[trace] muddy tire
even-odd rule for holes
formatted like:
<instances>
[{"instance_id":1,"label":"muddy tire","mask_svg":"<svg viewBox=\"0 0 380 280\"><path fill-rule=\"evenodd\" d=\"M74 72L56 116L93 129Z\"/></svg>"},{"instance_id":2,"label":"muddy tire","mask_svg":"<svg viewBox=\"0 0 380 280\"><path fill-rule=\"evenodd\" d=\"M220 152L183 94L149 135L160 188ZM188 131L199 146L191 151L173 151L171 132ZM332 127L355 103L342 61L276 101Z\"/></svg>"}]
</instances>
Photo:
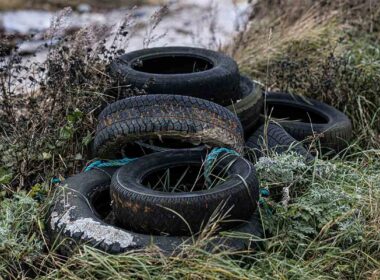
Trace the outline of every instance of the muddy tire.
<instances>
[{"instance_id":1,"label":"muddy tire","mask_svg":"<svg viewBox=\"0 0 380 280\"><path fill-rule=\"evenodd\" d=\"M306 139L310 139L317 135L321 146L324 150L328 150L337 152L345 148L352 135L352 127L351 122L346 115L333 107L321 102L308 98L295 95L280 93L274 93L270 92L265 95L265 102L268 115L277 122L292 136L297 140L302 141ZM266 119L262 116L262 123Z\"/></svg>"},{"instance_id":2,"label":"muddy tire","mask_svg":"<svg viewBox=\"0 0 380 280\"><path fill-rule=\"evenodd\" d=\"M191 96L206 99L222 105L228 105L240 98L239 77L238 67L235 61L231 58L221 53L205 49L185 47L164 47L160 48L153 48L140 50L128 53L117 58L109 65L109 72L111 77L115 80L116 86L119 90L125 90L126 86L130 89L135 89L143 90L148 94L171 94Z\"/></svg>"},{"instance_id":3,"label":"muddy tire","mask_svg":"<svg viewBox=\"0 0 380 280\"><path fill-rule=\"evenodd\" d=\"M260 115L263 109L263 98L261 86L251 80L245 76L241 76L240 86L242 94L242 99L231 105L226 107L229 110L237 115L242 124L245 136L247 137L251 135L257 126L260 119ZM170 147L163 147L149 143L138 141L138 146L134 145L137 149L142 150L144 154L148 154L154 152L173 150L177 150ZM207 148L204 146L200 146L193 149L199 150Z\"/></svg>"},{"instance_id":4,"label":"muddy tire","mask_svg":"<svg viewBox=\"0 0 380 280\"><path fill-rule=\"evenodd\" d=\"M153 189L145 185L142 180L155 172L177 167L197 165L201 168L205 153L198 151L181 150L156 153L143 157L128 165L118 170L112 180L111 193L115 215L119 223L138 232L159 234L164 233L172 235L188 235L192 233L198 233L207 223L215 211L224 204L219 210L221 214L228 211L228 220L249 220L256 209L259 193L259 185L253 165L242 157L231 155L227 155L218 163L216 168L227 171L227 179L213 188L205 190L201 188L191 192L167 192ZM221 228L227 229L236 225L236 222L221 223Z\"/></svg>"},{"instance_id":5,"label":"muddy tire","mask_svg":"<svg viewBox=\"0 0 380 280\"><path fill-rule=\"evenodd\" d=\"M263 110L264 102L261 86L251 80L245 76L241 76L240 84L241 84L242 99L233 104L225 107L236 114L241 122L244 130L245 136L249 136L253 132L257 125L260 119L260 115Z\"/></svg>"},{"instance_id":6,"label":"muddy tire","mask_svg":"<svg viewBox=\"0 0 380 280\"><path fill-rule=\"evenodd\" d=\"M120 157L121 151L126 144L138 141L154 140L158 142L167 142L169 147L188 148L205 144L212 147L227 147L241 151L243 146L243 130L240 122L234 114L223 107L209 101L191 97L174 95L143 95L120 100L106 107L100 115L94 145L94 150L99 157L106 158L115 158Z\"/></svg>"},{"instance_id":7,"label":"muddy tire","mask_svg":"<svg viewBox=\"0 0 380 280\"><path fill-rule=\"evenodd\" d=\"M249 149L249 156L253 156L252 161L256 162L259 158L274 152L278 154L282 154L286 152L294 152L304 157L307 162L311 162L314 158L304 147L301 142L299 142L286 132L282 127L277 124L271 123L267 125L263 125L258 128L248 139L245 146Z\"/></svg>"},{"instance_id":8,"label":"muddy tire","mask_svg":"<svg viewBox=\"0 0 380 280\"><path fill-rule=\"evenodd\" d=\"M82 173L69 178L58 187L55 198L55 202L50 211L50 216L48 220L47 227L50 243L55 244L61 244L59 250L61 254L69 255L76 249L76 245L86 244L109 253L117 254L136 249L142 249L152 245L156 245L165 253L171 254L177 250L182 243L191 243L191 239L187 237L159 236L139 234L116 226L112 223L107 222L108 216L110 216L111 205L111 200L109 196L109 190L112 176L116 170L115 168L101 168ZM252 218L233 229L233 231L252 234L262 238L263 232L258 214L256 213ZM213 241L215 245L219 246L223 244L228 248L235 250L243 250L255 244L246 239L216 237Z\"/></svg>"}]
</instances>

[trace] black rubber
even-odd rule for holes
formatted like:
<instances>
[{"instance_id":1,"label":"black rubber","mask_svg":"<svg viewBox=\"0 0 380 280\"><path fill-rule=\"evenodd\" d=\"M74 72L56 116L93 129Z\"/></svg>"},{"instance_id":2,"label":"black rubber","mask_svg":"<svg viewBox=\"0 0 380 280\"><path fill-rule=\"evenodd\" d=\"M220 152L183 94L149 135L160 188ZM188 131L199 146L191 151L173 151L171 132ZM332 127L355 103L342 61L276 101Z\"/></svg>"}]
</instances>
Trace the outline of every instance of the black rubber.
<instances>
[{"instance_id":1,"label":"black rubber","mask_svg":"<svg viewBox=\"0 0 380 280\"><path fill-rule=\"evenodd\" d=\"M259 158L269 154L272 152L276 152L278 154L282 154L289 151L292 151L304 157L308 163L315 158L306 150L302 144L296 140L283 129L280 125L272 123L268 123L270 124L260 126L248 139L246 143L246 147L249 148L248 155L255 158L251 158L253 162L257 162Z\"/></svg>"},{"instance_id":2,"label":"black rubber","mask_svg":"<svg viewBox=\"0 0 380 280\"><path fill-rule=\"evenodd\" d=\"M260 115L263 110L264 102L261 86L254 82L246 76L241 76L240 86L242 94L242 99L233 104L225 107L236 114L240 120L242 124L244 131L245 135L248 136L253 132L257 125L260 119Z\"/></svg>"},{"instance_id":3,"label":"black rubber","mask_svg":"<svg viewBox=\"0 0 380 280\"><path fill-rule=\"evenodd\" d=\"M116 254L135 249L142 249L153 244L157 246L165 252L170 254L176 251L179 245L183 243L189 243L193 240L187 237L160 236L139 234L116 226L105 221L109 218L105 216L110 213L111 206L110 205L109 188L112 176L116 170L115 168L101 168L78 174L69 178L58 187L54 204L51 209L47 225L50 242L53 244L61 244L60 248L60 252L65 255L70 255L77 244L86 244L107 252ZM262 237L263 233L260 220L257 211L249 221L245 222L232 230L236 232L248 233L258 237ZM214 241L219 247L222 243L228 248L239 251L247 248L255 244L248 239L230 238L216 236Z\"/></svg>"},{"instance_id":4,"label":"black rubber","mask_svg":"<svg viewBox=\"0 0 380 280\"><path fill-rule=\"evenodd\" d=\"M151 144L148 142L147 142L138 141L134 143L138 145L143 149L144 149L145 154L148 154L157 152L170 151L175 151L180 149L178 149L167 147L162 147L156 144ZM206 151L207 149L206 145L201 145L189 149L196 151Z\"/></svg>"},{"instance_id":5,"label":"black rubber","mask_svg":"<svg viewBox=\"0 0 380 280\"><path fill-rule=\"evenodd\" d=\"M231 58L221 53L205 49L186 47L163 47L159 48L150 48L131 52L121 56L114 60L108 67L110 75L115 81L115 86L120 90L125 90L127 85L129 88L144 89L147 94L173 94L191 96L202 98L215 102L222 105L228 105L240 98L239 77L238 67L235 61Z\"/></svg>"},{"instance_id":6,"label":"black rubber","mask_svg":"<svg viewBox=\"0 0 380 280\"><path fill-rule=\"evenodd\" d=\"M313 138L316 135L320 135L319 140L322 148L337 152L348 146L347 143L351 138L352 134L352 127L351 122L346 115L333 107L319 101L312 99L291 94L270 92L265 94L265 100L267 115L277 122L292 136L297 140L301 141ZM262 115L262 124L266 120Z\"/></svg>"},{"instance_id":7,"label":"black rubber","mask_svg":"<svg viewBox=\"0 0 380 280\"><path fill-rule=\"evenodd\" d=\"M129 250L142 248L154 243L164 250L171 250L183 242L183 238L173 237L153 236L134 233L108 224L103 221L99 213L94 210L92 201L95 194L109 188L111 178L116 169L112 168L104 168L78 174L73 177L69 178L62 183L54 206L51 211L51 214L48 226L51 232L55 235L60 235L71 238L81 243L86 243L107 252L114 253L118 253Z\"/></svg>"},{"instance_id":8,"label":"black rubber","mask_svg":"<svg viewBox=\"0 0 380 280\"><path fill-rule=\"evenodd\" d=\"M257 127L260 118L260 114L263 109L263 98L261 86L256 83L252 82L249 78L245 76L241 76L241 90L243 99L239 100L235 103L231 105L226 107L229 110L236 114L241 122L243 127L245 136L250 136ZM148 154L154 152L164 151L171 150L176 150L175 148L167 147L163 147L158 144L160 143L149 143L149 141L141 142L143 141L137 141L134 146L137 149L143 151L143 154ZM197 150L205 149L208 147L203 145L193 148ZM122 157L128 156L128 153L124 153Z\"/></svg>"},{"instance_id":9,"label":"black rubber","mask_svg":"<svg viewBox=\"0 0 380 280\"><path fill-rule=\"evenodd\" d=\"M167 192L155 190L143 185L144 178L156 171L161 171L180 166L202 165L205 153L200 151L180 150L178 151L168 151L151 154L135 161L127 166L122 167L117 171L112 179L111 190L111 196L113 200L113 207L116 217L120 224L127 226L138 232L151 233L166 233L172 235L187 235L200 232L207 223L215 210L225 202L224 208L220 209L221 214L228 212L228 219L236 222L222 223L221 228L226 229L236 225L237 220L248 220L256 209L259 195L259 184L254 167L251 163L242 157L227 154L218 164L218 168L226 170L228 165L227 177L225 181L210 189L190 192Z\"/></svg>"},{"instance_id":10,"label":"black rubber","mask_svg":"<svg viewBox=\"0 0 380 280\"><path fill-rule=\"evenodd\" d=\"M97 155L103 158L118 158L122 149L126 144L153 139L158 141L170 143L169 147L176 148L189 148L205 144L212 147L227 147L241 151L244 145L243 130L239 119L231 112L225 108L209 101L193 97L174 95L143 95L120 100L106 107L100 115L94 145L94 150Z\"/></svg>"}]
</instances>

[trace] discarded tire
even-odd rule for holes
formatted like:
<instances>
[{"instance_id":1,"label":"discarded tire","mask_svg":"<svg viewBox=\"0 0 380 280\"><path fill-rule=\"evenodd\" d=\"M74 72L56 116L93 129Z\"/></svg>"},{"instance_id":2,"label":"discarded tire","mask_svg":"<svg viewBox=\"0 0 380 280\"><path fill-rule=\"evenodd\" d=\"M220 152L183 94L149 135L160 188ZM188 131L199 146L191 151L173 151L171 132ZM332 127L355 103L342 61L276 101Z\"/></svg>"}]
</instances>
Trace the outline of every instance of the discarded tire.
<instances>
[{"instance_id":1,"label":"discarded tire","mask_svg":"<svg viewBox=\"0 0 380 280\"><path fill-rule=\"evenodd\" d=\"M259 185L253 165L242 157L229 154L214 167L219 170L223 170L228 174L225 181L212 188L205 190L195 182L193 186L194 191L182 192L172 192L155 190L145 185L149 182L149 177L171 168L186 167L189 171L189 167L195 165L202 166L204 153L199 151L179 150L151 154L139 159L127 166L121 167L114 175L111 186L111 194L113 201L113 208L118 221L122 225L138 232L151 233L165 233L173 235L187 235L200 232L217 210L221 216L228 211L228 220L236 222L222 223L220 228L227 229L235 226L237 221L248 220L256 209L259 193ZM194 172L193 179L197 177L199 170ZM169 172L178 172L177 176L181 176L178 170ZM170 182L176 180L170 178Z\"/></svg>"},{"instance_id":2,"label":"discarded tire","mask_svg":"<svg viewBox=\"0 0 380 280\"><path fill-rule=\"evenodd\" d=\"M107 219L106 215L111 211L109 192L109 185L116 168L101 168L78 174L69 178L58 187L58 192L55 198L55 203L52 207L47 226L50 236L51 242L56 244L58 240L62 244L60 250L62 254L69 255L74 248L75 250L75 244L87 244L110 253L120 253L134 249L141 249L149 246L153 244L157 246L165 252L171 253L177 249L180 244L192 242L188 237L162 236L141 234L130 231L105 222ZM263 235L261 224L257 212L250 220L245 222L233 229L233 231L251 234L260 237ZM229 238L216 237L212 241L217 245L223 244L228 248L235 250L245 250L252 245L249 239Z\"/></svg>"},{"instance_id":3,"label":"discarded tire","mask_svg":"<svg viewBox=\"0 0 380 280\"><path fill-rule=\"evenodd\" d=\"M262 93L261 87L246 76L241 76L240 86L242 94L242 99L231 105L226 107L229 110L237 115L242 124L245 136L250 136L256 128L258 123L260 119L260 114L263 110L264 100ZM157 152L171 150L175 150L174 148L168 147L163 147L156 145L152 143L147 143L139 141L137 144L144 150L144 155L153 152ZM198 150L205 148L205 146L201 146L194 148Z\"/></svg>"},{"instance_id":4,"label":"discarded tire","mask_svg":"<svg viewBox=\"0 0 380 280\"><path fill-rule=\"evenodd\" d=\"M245 250L252 245L246 234L229 234L234 231L261 237L263 233L257 208L259 196L259 184L252 163L228 150L218 149L207 155L208 149L216 147L226 147L242 153L244 144L244 134L249 135L258 122L263 106L263 98L260 87L239 73L237 65L230 57L209 50L181 47L167 47L141 50L123 55L112 62L108 68L120 96L127 96L133 93L145 94L120 100L108 106L101 112L93 146L95 154L101 158L118 159L107 163L98 159L85 168L90 171L69 178L61 184L50 214L48 226L52 241L62 244L61 253L70 253L75 243L85 243L111 253L118 253L141 248L154 244L165 252L173 253L182 243L189 244L205 229L209 236L201 249L209 250L220 249ZM101 167L127 164L119 169ZM162 174L167 174L167 182L162 184ZM203 172L199 170L204 162L206 166ZM217 157L217 163L209 163ZM132 161L131 157L141 157ZM226 235L219 232L228 231ZM210 228L210 224L218 226Z\"/></svg>"},{"instance_id":5,"label":"discarded tire","mask_svg":"<svg viewBox=\"0 0 380 280\"><path fill-rule=\"evenodd\" d=\"M253 161L257 161L261 157L271 152L275 152L279 154L289 151L295 152L299 155L303 156L306 160L308 162L312 161L314 158L303 146L302 144L296 140L283 129L280 125L272 123L267 124L269 125L261 125L248 139L246 143L246 147L250 149L249 155L254 155Z\"/></svg>"},{"instance_id":6,"label":"discarded tire","mask_svg":"<svg viewBox=\"0 0 380 280\"><path fill-rule=\"evenodd\" d=\"M255 129L260 118L260 113L262 112L264 104L264 99L262 93L261 87L246 76L241 76L241 85L242 99L233 104L226 108L235 113L239 118L241 122L246 136L249 136L253 131Z\"/></svg>"},{"instance_id":7,"label":"discarded tire","mask_svg":"<svg viewBox=\"0 0 380 280\"><path fill-rule=\"evenodd\" d=\"M100 115L94 145L94 151L102 158L120 158L122 148L128 143L132 145L135 141L154 140L161 145L165 143L173 148L188 148L204 144L214 147L229 147L241 151L243 146L243 130L240 122L236 116L225 108L209 101L187 96L171 95L143 95L120 100L106 107ZM129 150L134 150L133 145Z\"/></svg>"},{"instance_id":8,"label":"discarded tire","mask_svg":"<svg viewBox=\"0 0 380 280\"><path fill-rule=\"evenodd\" d=\"M205 49L185 47L164 47L162 48L153 48L140 50L128 53L119 57L112 62L109 67L110 74L116 82L116 87L121 91L126 85L130 88L144 89L147 94L173 94L191 96L202 98L215 102L222 105L228 105L240 98L239 78L240 78L237 64L233 59L221 53Z\"/></svg>"},{"instance_id":9,"label":"discarded tire","mask_svg":"<svg viewBox=\"0 0 380 280\"><path fill-rule=\"evenodd\" d=\"M270 92L265 95L266 110L268 115L282 126L291 136L300 141L310 138L317 134L320 135L320 143L322 148L331 150L337 152L345 148L352 135L352 126L348 117L343 113L333 107L321 102L308 98L295 95L280 93L274 93ZM264 122L264 116L261 121Z\"/></svg>"},{"instance_id":10,"label":"discarded tire","mask_svg":"<svg viewBox=\"0 0 380 280\"><path fill-rule=\"evenodd\" d=\"M48 224L50 230L55 237L59 236L68 237L80 243L85 243L110 253L118 253L129 250L143 248L153 243L164 250L171 250L180 244L185 240L177 237L166 237L145 235L122 229L106 223L102 220L102 215L97 208L93 209L92 206L99 206L100 202L99 199L106 198L111 178L116 169L112 168L106 169L97 169L82 173L70 178L63 182L55 204L51 212L50 220ZM97 199L98 203L93 203Z\"/></svg>"}]
</instances>

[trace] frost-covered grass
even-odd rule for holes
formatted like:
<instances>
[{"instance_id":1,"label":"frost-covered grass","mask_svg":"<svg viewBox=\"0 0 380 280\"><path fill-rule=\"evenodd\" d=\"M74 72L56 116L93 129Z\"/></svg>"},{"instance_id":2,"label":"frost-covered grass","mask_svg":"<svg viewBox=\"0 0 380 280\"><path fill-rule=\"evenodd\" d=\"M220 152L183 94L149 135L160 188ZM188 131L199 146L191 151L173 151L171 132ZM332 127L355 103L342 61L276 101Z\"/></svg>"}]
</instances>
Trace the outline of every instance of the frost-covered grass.
<instances>
[{"instance_id":1,"label":"frost-covered grass","mask_svg":"<svg viewBox=\"0 0 380 280\"><path fill-rule=\"evenodd\" d=\"M53 247L46 246L42 231L44 217L49 199L45 196L38 202L32 198L38 196L36 192L27 194L21 193L11 198L3 198L0 205L0 256L1 262L0 275L14 277L22 274L31 276L36 275L50 279L68 279L95 278L99 279L124 278L144 278L173 279L186 278L215 279L219 278L254 279L328 279L332 278L345 279L377 279L380 272L380 185L379 162L380 150L359 153L352 161L335 160L328 162L318 160L316 166L306 167L298 156L288 154L262 159L256 165L263 186L272 190L278 188L289 188L289 198L286 204L269 197L266 202L270 207L260 208L266 235L263 241L264 247L260 250L236 253L227 251L212 253L201 250L197 244L188 246L178 255L166 256L153 247L143 251L126 253L118 256L110 255L85 246L80 249L65 261L56 254ZM325 173L321 176L316 173L321 169L334 171ZM278 180L279 172L284 174L283 180Z\"/></svg>"}]
</instances>

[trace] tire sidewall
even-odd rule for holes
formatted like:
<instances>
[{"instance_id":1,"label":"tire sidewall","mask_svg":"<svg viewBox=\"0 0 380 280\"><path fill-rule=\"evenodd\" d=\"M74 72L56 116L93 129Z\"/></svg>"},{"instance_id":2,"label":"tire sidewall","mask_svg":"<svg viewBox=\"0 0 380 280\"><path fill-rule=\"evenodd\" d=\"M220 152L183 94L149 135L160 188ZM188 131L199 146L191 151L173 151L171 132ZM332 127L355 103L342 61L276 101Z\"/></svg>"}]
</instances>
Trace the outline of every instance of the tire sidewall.
<instances>
[{"instance_id":1,"label":"tire sidewall","mask_svg":"<svg viewBox=\"0 0 380 280\"><path fill-rule=\"evenodd\" d=\"M182 47L168 47L164 48L154 48L135 51L124 55L116 59L109 67L110 73L113 78L119 80L123 84L130 84L134 87L139 89L144 88L148 94L174 94L187 95L204 98L222 105L226 105L240 98L239 81L239 73L237 64L232 58L220 53L205 49ZM179 55L200 58L213 63L213 68L204 71L198 72L179 74L158 74L139 71L133 68L133 64L139 59L161 57L172 55ZM147 83L150 85L146 88Z\"/></svg>"},{"instance_id":2,"label":"tire sidewall","mask_svg":"<svg viewBox=\"0 0 380 280\"><path fill-rule=\"evenodd\" d=\"M276 105L276 104L289 106L289 108L299 108L305 110L310 111L321 116L326 119L327 123L316 123L296 122L296 126L305 131L312 130L318 133L322 133L328 130L333 129L337 127L346 126L348 118L344 114L333 107L329 105L319 101L305 97L295 95L279 93L266 93L265 102ZM295 121L277 120L282 126L286 127L295 125ZM264 122L263 116L261 116L261 122Z\"/></svg>"},{"instance_id":3,"label":"tire sidewall","mask_svg":"<svg viewBox=\"0 0 380 280\"><path fill-rule=\"evenodd\" d=\"M101 189L110 184L111 178L117 168L98 168L87 172L81 173L67 179L58 187L58 191L54 198L54 204L52 205L46 227L52 244L61 244L59 251L65 255L70 255L75 249L77 244L87 244L109 253L117 254L136 249L143 249L153 244L159 247L164 253L171 254L179 250L181 244L187 244L191 242L191 238L187 237L165 236L156 236L140 234L129 231L104 223L89 206L88 201L89 196L94 193L97 189ZM119 242L115 242L108 244L102 240L97 240L85 235L80 229L73 233L69 231L66 224L59 225L59 221L68 213L70 214L70 220L74 222L81 219L91 219L109 229L103 233L105 237L109 231L117 230L122 234L132 234L134 244L128 247L122 247ZM261 237L263 233L259 216L257 210L250 220L231 230L235 232L249 233ZM215 237L214 243L217 248L222 244L226 244L230 249L239 251L244 250L250 247L252 242L249 240L238 238L231 238ZM52 221L54 211L58 212L60 220Z\"/></svg>"},{"instance_id":4,"label":"tire sidewall","mask_svg":"<svg viewBox=\"0 0 380 280\"><path fill-rule=\"evenodd\" d=\"M217 209L219 215L228 212L229 220L248 220L257 208L259 193L259 185L253 165L244 158L228 154L222 155L222 159L217 164L219 169L229 166L227 173L227 180L219 185L207 190L175 193L153 190L143 185L143 178L155 171L164 170L171 167L195 165L201 166L203 161L201 153L193 151L182 151L173 152L169 151L152 154L135 161L132 165L120 168L112 179L111 190L111 196L114 202L114 207L120 223L142 232L164 232L175 235L188 234L190 228L193 233L201 230ZM237 222L221 223L223 229L231 228Z\"/></svg>"}]
</instances>

